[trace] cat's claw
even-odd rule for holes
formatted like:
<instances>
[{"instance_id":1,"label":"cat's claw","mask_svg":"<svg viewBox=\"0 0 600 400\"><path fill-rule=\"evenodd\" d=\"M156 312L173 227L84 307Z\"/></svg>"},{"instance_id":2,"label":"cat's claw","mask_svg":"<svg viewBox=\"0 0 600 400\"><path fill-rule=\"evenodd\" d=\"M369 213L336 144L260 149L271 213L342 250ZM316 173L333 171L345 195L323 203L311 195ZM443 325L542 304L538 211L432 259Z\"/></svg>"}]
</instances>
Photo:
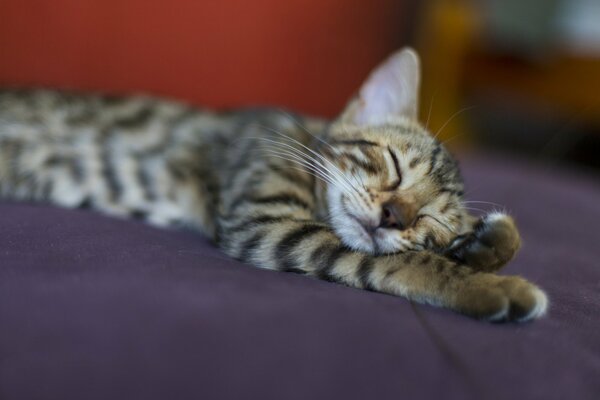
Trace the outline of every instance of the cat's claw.
<instances>
[{"instance_id":1,"label":"cat's claw","mask_svg":"<svg viewBox=\"0 0 600 400\"><path fill-rule=\"evenodd\" d=\"M498 270L512 259L520 247L521 241L516 225L511 217L503 213L492 213L481 218L474 228L472 232L455 240L446 252L446 255L474 268L478 270L489 272L493 272Z\"/></svg>"}]
</instances>

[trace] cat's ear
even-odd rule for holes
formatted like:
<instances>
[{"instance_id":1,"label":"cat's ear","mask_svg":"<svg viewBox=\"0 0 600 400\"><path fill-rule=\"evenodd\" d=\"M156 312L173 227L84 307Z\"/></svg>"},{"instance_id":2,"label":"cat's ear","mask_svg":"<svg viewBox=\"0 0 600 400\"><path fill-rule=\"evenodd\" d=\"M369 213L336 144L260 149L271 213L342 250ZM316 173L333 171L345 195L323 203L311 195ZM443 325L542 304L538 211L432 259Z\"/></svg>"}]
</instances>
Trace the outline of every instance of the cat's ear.
<instances>
[{"instance_id":1,"label":"cat's ear","mask_svg":"<svg viewBox=\"0 0 600 400\"><path fill-rule=\"evenodd\" d=\"M384 122L393 116L402 116L416 120L418 112L418 98L420 82L420 64L418 54L412 48L404 48L392 55L372 72L360 89L358 97L348 107L342 118L357 125L375 125Z\"/></svg>"}]
</instances>

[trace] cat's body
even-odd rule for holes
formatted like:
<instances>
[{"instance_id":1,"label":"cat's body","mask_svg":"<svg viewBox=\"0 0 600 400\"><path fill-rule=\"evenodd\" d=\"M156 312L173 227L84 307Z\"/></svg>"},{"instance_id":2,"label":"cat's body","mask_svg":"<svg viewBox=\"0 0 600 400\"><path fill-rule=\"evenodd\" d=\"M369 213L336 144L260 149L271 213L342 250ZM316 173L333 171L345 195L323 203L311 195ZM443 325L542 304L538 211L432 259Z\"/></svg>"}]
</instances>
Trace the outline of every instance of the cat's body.
<instances>
[{"instance_id":1,"label":"cat's body","mask_svg":"<svg viewBox=\"0 0 600 400\"><path fill-rule=\"evenodd\" d=\"M512 319L525 320L541 316L547 307L544 293L523 279L491 274L511 259L521 243L511 218L502 214L493 214L479 220L470 216L462 205L462 182L456 163L443 147L414 120L417 79L399 84L409 95L381 97L380 85L394 89L398 76L386 76L392 67L409 77L415 73L416 59L412 52L404 50L378 69L361 90L361 96L333 123L270 109L219 113L198 110L176 103L145 97L117 98L49 91L0 91L0 193L4 198L46 201L66 207L89 207L114 216L139 218L159 226L187 225L203 231L231 256L262 268L301 273L357 287L400 295L416 301L448 307L473 316L494 320Z\"/></svg>"},{"instance_id":2,"label":"cat's body","mask_svg":"<svg viewBox=\"0 0 600 400\"><path fill-rule=\"evenodd\" d=\"M219 207L228 208L230 200L235 201L246 190L240 189L236 194L236 174L250 167L256 169L281 165L281 181L273 183L288 186L291 180L312 190L315 178L308 173L284 167L285 160L261 156L261 137L277 136L266 129L283 131L306 145L310 144L311 136L295 124L297 116L267 109L220 113L198 110L183 104L144 96L117 97L48 90L2 90L0 95L0 192L4 197L26 200L47 201L69 208L93 208L115 216L139 219L161 227L186 225L202 231L212 239L216 239L216 220ZM302 119L302 123L317 129L324 129L324 121Z\"/></svg>"}]
</instances>

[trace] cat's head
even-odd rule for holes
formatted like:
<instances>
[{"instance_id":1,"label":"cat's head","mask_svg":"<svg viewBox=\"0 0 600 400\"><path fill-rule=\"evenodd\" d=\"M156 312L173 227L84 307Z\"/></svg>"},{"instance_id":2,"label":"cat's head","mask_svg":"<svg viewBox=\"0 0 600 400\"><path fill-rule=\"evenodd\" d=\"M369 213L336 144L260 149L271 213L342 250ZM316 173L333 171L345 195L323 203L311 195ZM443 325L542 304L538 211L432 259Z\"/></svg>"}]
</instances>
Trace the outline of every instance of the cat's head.
<instances>
[{"instance_id":1,"label":"cat's head","mask_svg":"<svg viewBox=\"0 0 600 400\"><path fill-rule=\"evenodd\" d=\"M329 160L323 164L329 171L329 181L324 190L331 225L346 245L357 250L379 254L408 250L445 246L460 233L464 222L464 211L461 206L463 184L456 162L445 149L417 120L420 69L418 55L412 49L403 49L393 55L373 71L341 116L331 125L320 146L322 154Z\"/></svg>"}]
</instances>

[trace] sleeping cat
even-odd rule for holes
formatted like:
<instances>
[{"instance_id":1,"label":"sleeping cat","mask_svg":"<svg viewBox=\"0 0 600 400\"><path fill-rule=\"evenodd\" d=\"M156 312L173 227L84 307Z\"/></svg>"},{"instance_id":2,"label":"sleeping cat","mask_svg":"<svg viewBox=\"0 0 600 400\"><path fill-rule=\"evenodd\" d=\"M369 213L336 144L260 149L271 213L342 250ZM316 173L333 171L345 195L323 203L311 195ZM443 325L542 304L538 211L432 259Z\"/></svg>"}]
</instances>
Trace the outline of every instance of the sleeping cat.
<instances>
[{"instance_id":1,"label":"sleeping cat","mask_svg":"<svg viewBox=\"0 0 600 400\"><path fill-rule=\"evenodd\" d=\"M0 193L3 198L44 201L66 207L96 209L110 215L137 218L159 226L189 226L201 230L232 257L261 268L298 273L359 288L397 295L417 302L446 307L479 319L524 321L543 316L548 305L544 292L521 277L493 274L511 259L521 244L513 219L499 212L479 218L471 217L463 205L463 184L456 161L416 120L420 76L418 56L412 49L402 49L375 69L341 115L331 123L271 109L215 112L194 109L177 103L145 97L122 98L42 90L0 90Z\"/></svg>"}]
</instances>

